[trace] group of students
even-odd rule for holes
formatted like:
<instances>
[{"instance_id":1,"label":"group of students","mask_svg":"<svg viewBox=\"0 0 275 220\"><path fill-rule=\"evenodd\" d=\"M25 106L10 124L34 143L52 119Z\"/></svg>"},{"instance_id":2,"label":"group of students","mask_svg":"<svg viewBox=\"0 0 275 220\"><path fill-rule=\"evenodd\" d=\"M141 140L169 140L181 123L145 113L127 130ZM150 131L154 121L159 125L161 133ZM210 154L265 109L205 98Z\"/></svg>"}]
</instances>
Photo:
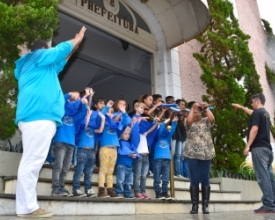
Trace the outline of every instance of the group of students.
<instances>
[{"instance_id":1,"label":"group of students","mask_svg":"<svg viewBox=\"0 0 275 220\"><path fill-rule=\"evenodd\" d=\"M175 156L175 175L180 176L184 172L188 174L187 167L183 165L182 151L186 136L184 129L183 122L186 110L183 100L177 100L178 111L177 113L166 107L162 100L161 95L142 95L134 104L134 111L128 114L126 101L122 99L117 100L115 103L111 100L106 103L104 99L93 100L94 91L90 88L86 88L82 95L78 92L71 92L64 95L65 103L65 114L62 120L63 125L59 127L53 139L54 153L55 160L53 165L52 176L52 196L67 196L71 195L81 197L85 196L90 197L97 197L152 199L146 192L146 178L149 170L150 158L152 159L151 170L154 174L154 182L153 186L156 195L156 199L172 199L168 192L168 188L170 172L171 150L171 142L173 134L177 139ZM75 150L76 158L74 170L72 195L65 187L65 183L66 175L69 170ZM99 161L98 186L98 194L96 195L92 189L91 180L97 157ZM81 192L80 187L80 179L82 174L84 174L84 184L85 192ZM113 173L116 168L116 188L113 187ZM166 97L166 106L169 106L173 97ZM134 189L134 195L132 192L132 184Z\"/></svg>"}]
</instances>

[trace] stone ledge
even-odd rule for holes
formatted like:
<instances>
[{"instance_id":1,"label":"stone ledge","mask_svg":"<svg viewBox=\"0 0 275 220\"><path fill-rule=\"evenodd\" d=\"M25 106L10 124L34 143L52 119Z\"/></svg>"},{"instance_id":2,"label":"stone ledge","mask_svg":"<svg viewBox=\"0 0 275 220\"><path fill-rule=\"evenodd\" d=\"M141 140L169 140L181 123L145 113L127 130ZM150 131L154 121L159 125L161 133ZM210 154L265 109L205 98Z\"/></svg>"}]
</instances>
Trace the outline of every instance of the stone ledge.
<instances>
[{"instance_id":1,"label":"stone ledge","mask_svg":"<svg viewBox=\"0 0 275 220\"><path fill-rule=\"evenodd\" d=\"M176 203L187 204L191 204L191 200L162 200L152 199L148 200L140 199L123 199L105 198L101 198L95 197L97 198L77 197L69 197L41 196L37 196L38 200L45 201L45 200L56 201L66 201L70 202L71 201L76 202L74 201L84 202L88 202L107 203L105 202L112 203L163 203L169 204ZM245 201L235 200L231 201L215 200L210 200L209 203L214 203L212 204L219 203L227 204L231 203L242 204L242 203L246 204L251 203L258 203L261 201L259 200L249 200ZM0 194L0 198L15 199L16 195L17 194Z\"/></svg>"},{"instance_id":2,"label":"stone ledge","mask_svg":"<svg viewBox=\"0 0 275 220\"><path fill-rule=\"evenodd\" d=\"M241 191L225 190L211 190L211 192L220 193L241 193ZM38 182L42 182L51 183L52 181L51 179L47 178L40 178L39 177ZM4 176L4 181L15 180L17 179L17 176L6 176L5 178ZM175 191L189 191L189 189L174 187ZM65 184L71 184L74 182L71 180L67 180L66 179ZM91 185L97 187L98 185L98 183L96 182L92 182ZM151 189L155 188L152 186L146 186L146 188ZM84 181L80 181L80 184L83 185L84 185ZM114 182L113 186L115 187L116 185ZM167 188L170 189L170 187Z\"/></svg>"},{"instance_id":3,"label":"stone ledge","mask_svg":"<svg viewBox=\"0 0 275 220\"><path fill-rule=\"evenodd\" d=\"M190 201L183 200L171 201L149 200L142 200L136 199L132 200L122 199L107 199L95 198L91 199L87 198L78 198L70 197L66 198L60 197L38 196L38 202L40 206L55 213L56 216L80 216L85 216L103 215L107 216L114 215L123 215L152 214L171 214L175 213L180 214L189 213L192 205ZM237 211L252 210L260 206L260 201L210 201L209 206L210 212L222 212ZM0 194L0 215L15 215L15 194ZM201 213L201 208L198 212Z\"/></svg>"}]
</instances>

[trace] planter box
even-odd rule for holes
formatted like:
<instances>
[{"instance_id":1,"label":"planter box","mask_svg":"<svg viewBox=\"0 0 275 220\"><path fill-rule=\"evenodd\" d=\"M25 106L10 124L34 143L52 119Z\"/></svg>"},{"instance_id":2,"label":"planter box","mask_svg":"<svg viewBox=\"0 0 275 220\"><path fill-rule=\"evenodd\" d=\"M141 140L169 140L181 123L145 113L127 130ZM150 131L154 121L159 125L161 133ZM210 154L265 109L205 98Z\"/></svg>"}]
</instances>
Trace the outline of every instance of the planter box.
<instances>
[{"instance_id":1,"label":"planter box","mask_svg":"<svg viewBox=\"0 0 275 220\"><path fill-rule=\"evenodd\" d=\"M211 178L210 181L212 183L220 183L220 190L231 191L241 191L241 199L242 201L249 200L260 200L262 196L262 193L258 184L257 181L248 180L244 180L227 178Z\"/></svg>"}]
</instances>

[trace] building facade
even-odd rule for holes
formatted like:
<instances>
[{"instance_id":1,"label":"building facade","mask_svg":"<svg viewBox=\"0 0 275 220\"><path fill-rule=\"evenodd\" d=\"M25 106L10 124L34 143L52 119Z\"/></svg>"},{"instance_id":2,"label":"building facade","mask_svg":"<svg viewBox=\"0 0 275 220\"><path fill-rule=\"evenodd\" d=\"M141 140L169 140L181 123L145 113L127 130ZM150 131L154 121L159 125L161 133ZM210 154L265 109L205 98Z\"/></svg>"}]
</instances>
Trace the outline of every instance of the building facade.
<instances>
[{"instance_id":1,"label":"building facade","mask_svg":"<svg viewBox=\"0 0 275 220\"><path fill-rule=\"evenodd\" d=\"M72 90L80 90L88 86L93 87L96 93L107 99L112 99L123 98L130 102L143 94L161 93L163 96L170 95L178 96L181 92L181 81L178 49L175 47L195 37L204 31L209 22L209 13L206 5L200 0L175 0L171 1L165 0L151 0L147 1L133 0L66 0L59 4L60 26L58 33L53 40L54 44L67 39L71 36L74 36L80 26L86 25L88 29L85 35L85 39L78 52L73 58L73 60L67 67L61 76L61 82L64 92Z\"/></svg>"}]
</instances>

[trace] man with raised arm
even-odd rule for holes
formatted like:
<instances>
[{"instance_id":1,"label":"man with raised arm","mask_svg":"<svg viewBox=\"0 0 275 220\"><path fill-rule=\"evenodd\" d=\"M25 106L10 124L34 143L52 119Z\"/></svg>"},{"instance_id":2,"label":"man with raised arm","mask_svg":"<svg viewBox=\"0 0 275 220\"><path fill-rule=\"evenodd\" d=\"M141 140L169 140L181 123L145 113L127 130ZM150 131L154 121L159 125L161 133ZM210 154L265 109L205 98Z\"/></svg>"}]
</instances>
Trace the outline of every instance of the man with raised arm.
<instances>
[{"instance_id":1,"label":"man with raised arm","mask_svg":"<svg viewBox=\"0 0 275 220\"><path fill-rule=\"evenodd\" d=\"M254 171L256 176L257 181L263 193L262 200L263 206L253 211L258 214L263 213L275 213L275 186L273 170L272 168L273 156L272 148L270 142L270 117L264 106L266 100L264 94L260 93L252 96L251 101L252 110L238 104L233 103L232 106L237 109L240 109L250 115L247 137L247 142L246 146L244 150L244 155L248 155L249 151L251 152Z\"/></svg>"},{"instance_id":2,"label":"man with raised arm","mask_svg":"<svg viewBox=\"0 0 275 220\"><path fill-rule=\"evenodd\" d=\"M56 131L56 127L62 124L61 119L64 115L64 100L63 95L59 81L58 76L74 51L79 45L83 39L86 28L82 27L78 34L73 39L61 43L54 47L49 48L46 40L38 40L32 45L30 53L23 55L20 59L16 61L15 77L18 81L18 87L19 91L15 122L22 133L23 153L18 170L16 194L16 215L22 217L30 217L35 218L52 216L53 213L40 208L37 201L36 187L40 171L47 156L51 141Z\"/></svg>"}]
</instances>

